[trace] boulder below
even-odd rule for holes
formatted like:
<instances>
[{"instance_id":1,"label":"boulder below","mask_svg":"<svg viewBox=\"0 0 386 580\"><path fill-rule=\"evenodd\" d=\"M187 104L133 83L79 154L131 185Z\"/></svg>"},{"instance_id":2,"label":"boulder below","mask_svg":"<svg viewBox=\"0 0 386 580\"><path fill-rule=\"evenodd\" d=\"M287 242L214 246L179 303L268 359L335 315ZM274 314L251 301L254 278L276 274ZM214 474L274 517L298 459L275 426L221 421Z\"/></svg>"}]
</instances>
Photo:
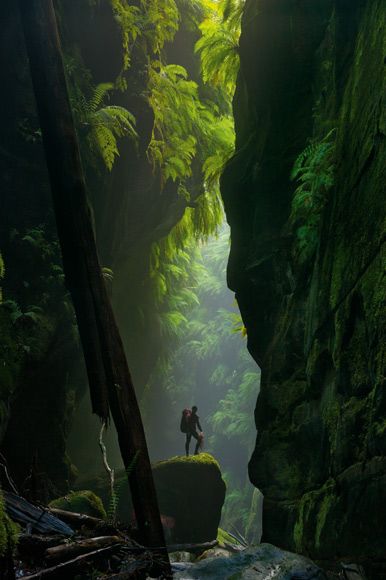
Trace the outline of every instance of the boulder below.
<instances>
[{"instance_id":1,"label":"boulder below","mask_svg":"<svg viewBox=\"0 0 386 580\"><path fill-rule=\"evenodd\" d=\"M164 520L164 525L168 543L201 543L215 540L221 516L221 512L225 497L226 486L222 478L218 462L209 453L203 453L196 456L180 456L156 463L153 467L153 473L159 501L160 510Z\"/></svg>"},{"instance_id":2,"label":"boulder below","mask_svg":"<svg viewBox=\"0 0 386 580\"><path fill-rule=\"evenodd\" d=\"M223 557L216 556L194 564L174 564L174 578L187 579L226 580L236 579L245 580L266 580L270 578L277 580L326 580L325 573L310 560L302 556L282 550L270 544L262 544L256 547L249 548L235 555Z\"/></svg>"}]
</instances>

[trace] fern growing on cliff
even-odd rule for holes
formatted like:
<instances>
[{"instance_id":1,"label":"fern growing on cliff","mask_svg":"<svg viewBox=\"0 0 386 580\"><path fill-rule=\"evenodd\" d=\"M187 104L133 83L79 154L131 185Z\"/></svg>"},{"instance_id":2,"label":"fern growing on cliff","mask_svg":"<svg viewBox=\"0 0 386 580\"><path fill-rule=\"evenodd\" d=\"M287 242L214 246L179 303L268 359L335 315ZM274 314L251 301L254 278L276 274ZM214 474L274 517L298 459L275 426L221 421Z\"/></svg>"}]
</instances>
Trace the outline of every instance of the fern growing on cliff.
<instances>
[{"instance_id":1,"label":"fern growing on cliff","mask_svg":"<svg viewBox=\"0 0 386 580\"><path fill-rule=\"evenodd\" d=\"M147 40L150 49L154 54L159 55L165 43L173 40L174 36L178 29L180 17L178 9L175 0L141 0L141 8L142 12L145 16L144 34Z\"/></svg>"},{"instance_id":2,"label":"fern growing on cliff","mask_svg":"<svg viewBox=\"0 0 386 580\"><path fill-rule=\"evenodd\" d=\"M317 243L317 235L321 213L326 202L328 193L334 182L335 164L334 160L335 144L333 137L335 130L333 128L322 140L311 142L301 153L295 161L291 174L291 180L295 180L298 184L294 192L290 221L296 228L298 252L302 258L306 258L313 254Z\"/></svg>"},{"instance_id":3,"label":"fern growing on cliff","mask_svg":"<svg viewBox=\"0 0 386 580\"><path fill-rule=\"evenodd\" d=\"M122 44L122 67L119 75L116 81L116 86L122 90L127 89L127 83L124 74L130 67L131 63L131 53L134 45L137 39L145 41L149 53L159 55L165 43L172 40L178 28L180 16L175 0L141 0L138 7L130 4L128 0L110 0L111 5L114 16L121 30Z\"/></svg>"},{"instance_id":4,"label":"fern growing on cliff","mask_svg":"<svg viewBox=\"0 0 386 580\"><path fill-rule=\"evenodd\" d=\"M110 172L119 153L118 140L122 138L137 139L137 134L135 128L136 121L133 115L124 107L108 104L111 92L115 89L114 83L101 83L94 87L90 71L83 65L80 55L76 51L65 56L65 69L68 83L71 106L77 126L83 156L86 160L86 164L90 164L97 168L99 159L101 160Z\"/></svg>"},{"instance_id":5,"label":"fern growing on cliff","mask_svg":"<svg viewBox=\"0 0 386 580\"><path fill-rule=\"evenodd\" d=\"M123 90L127 88L126 81L123 75L125 71L129 68L131 61L131 48L141 31L141 12L139 7L131 5L125 0L110 0L115 19L119 26L121 31L122 43L122 50L123 54L122 59L122 68L117 80L117 86Z\"/></svg>"},{"instance_id":6,"label":"fern growing on cliff","mask_svg":"<svg viewBox=\"0 0 386 580\"><path fill-rule=\"evenodd\" d=\"M105 83L99 85L95 88L91 97L85 108L83 124L89 128L87 139L91 150L100 155L109 171L112 169L115 159L119 154L117 139L123 137L127 137L131 139L137 139L137 134L135 128L135 118L128 110L123 107L112 105L102 106L110 90L114 88L112 83Z\"/></svg>"},{"instance_id":7,"label":"fern growing on cliff","mask_svg":"<svg viewBox=\"0 0 386 580\"><path fill-rule=\"evenodd\" d=\"M198 89L197 84L187 79L187 71L180 65L163 65L158 61L153 64L150 73L150 79L149 88L150 92L149 101L154 113L154 121L153 136L148 148L148 152L154 167L159 166L164 182L169 178L173 180L178 179L182 180L191 175L191 163L196 151L197 140L194 134L194 127L198 122L199 106Z\"/></svg>"}]
</instances>

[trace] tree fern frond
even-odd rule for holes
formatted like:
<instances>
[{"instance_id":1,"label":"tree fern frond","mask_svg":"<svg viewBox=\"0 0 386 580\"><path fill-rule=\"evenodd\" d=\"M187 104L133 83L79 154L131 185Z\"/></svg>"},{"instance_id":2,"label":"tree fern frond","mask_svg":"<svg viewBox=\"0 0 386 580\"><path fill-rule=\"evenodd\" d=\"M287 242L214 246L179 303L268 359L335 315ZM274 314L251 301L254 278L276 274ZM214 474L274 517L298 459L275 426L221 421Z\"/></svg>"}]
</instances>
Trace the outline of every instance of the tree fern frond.
<instances>
[{"instance_id":1,"label":"tree fern frond","mask_svg":"<svg viewBox=\"0 0 386 580\"><path fill-rule=\"evenodd\" d=\"M115 86L111 83L102 83L97 85L94 89L91 97L87 104L87 113L92 114L96 112L108 94Z\"/></svg>"}]
</instances>

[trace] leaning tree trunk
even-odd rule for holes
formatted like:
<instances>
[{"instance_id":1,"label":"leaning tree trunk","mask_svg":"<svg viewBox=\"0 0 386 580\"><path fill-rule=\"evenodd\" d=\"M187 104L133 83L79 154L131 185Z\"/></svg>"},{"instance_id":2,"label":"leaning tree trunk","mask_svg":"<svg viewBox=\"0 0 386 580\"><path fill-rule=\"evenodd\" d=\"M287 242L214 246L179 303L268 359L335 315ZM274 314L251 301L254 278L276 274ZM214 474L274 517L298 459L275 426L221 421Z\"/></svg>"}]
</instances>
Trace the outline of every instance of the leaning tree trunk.
<instances>
[{"instance_id":1,"label":"leaning tree trunk","mask_svg":"<svg viewBox=\"0 0 386 580\"><path fill-rule=\"evenodd\" d=\"M77 138L70 106L66 84L59 37L52 0L19 0L33 84L50 178L55 213L62 254L66 284L71 293L77 318L88 375L93 409L103 420L107 420L110 410L117 430L122 458L127 471L137 521L143 542L150 547L159 547L165 573L170 575L170 569L142 421L119 332L107 293L97 253L90 209L88 203Z\"/></svg>"}]
</instances>

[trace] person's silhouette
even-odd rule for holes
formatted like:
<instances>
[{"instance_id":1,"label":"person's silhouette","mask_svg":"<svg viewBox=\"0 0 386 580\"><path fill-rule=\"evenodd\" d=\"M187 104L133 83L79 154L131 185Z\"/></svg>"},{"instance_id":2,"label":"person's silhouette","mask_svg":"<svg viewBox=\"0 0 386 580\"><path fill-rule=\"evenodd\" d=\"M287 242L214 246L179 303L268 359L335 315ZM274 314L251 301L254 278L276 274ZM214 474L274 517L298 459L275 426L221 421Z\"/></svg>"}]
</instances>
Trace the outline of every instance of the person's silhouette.
<instances>
[{"instance_id":1,"label":"person's silhouette","mask_svg":"<svg viewBox=\"0 0 386 580\"><path fill-rule=\"evenodd\" d=\"M186 433L186 442L185 444L186 456L189 456L189 450L191 439L192 437L196 439L196 445L194 454L197 455L199 451L203 437L202 430L197 413L198 407L193 405L192 411L189 417L188 422L188 429ZM197 427L200 430L197 433Z\"/></svg>"}]
</instances>

